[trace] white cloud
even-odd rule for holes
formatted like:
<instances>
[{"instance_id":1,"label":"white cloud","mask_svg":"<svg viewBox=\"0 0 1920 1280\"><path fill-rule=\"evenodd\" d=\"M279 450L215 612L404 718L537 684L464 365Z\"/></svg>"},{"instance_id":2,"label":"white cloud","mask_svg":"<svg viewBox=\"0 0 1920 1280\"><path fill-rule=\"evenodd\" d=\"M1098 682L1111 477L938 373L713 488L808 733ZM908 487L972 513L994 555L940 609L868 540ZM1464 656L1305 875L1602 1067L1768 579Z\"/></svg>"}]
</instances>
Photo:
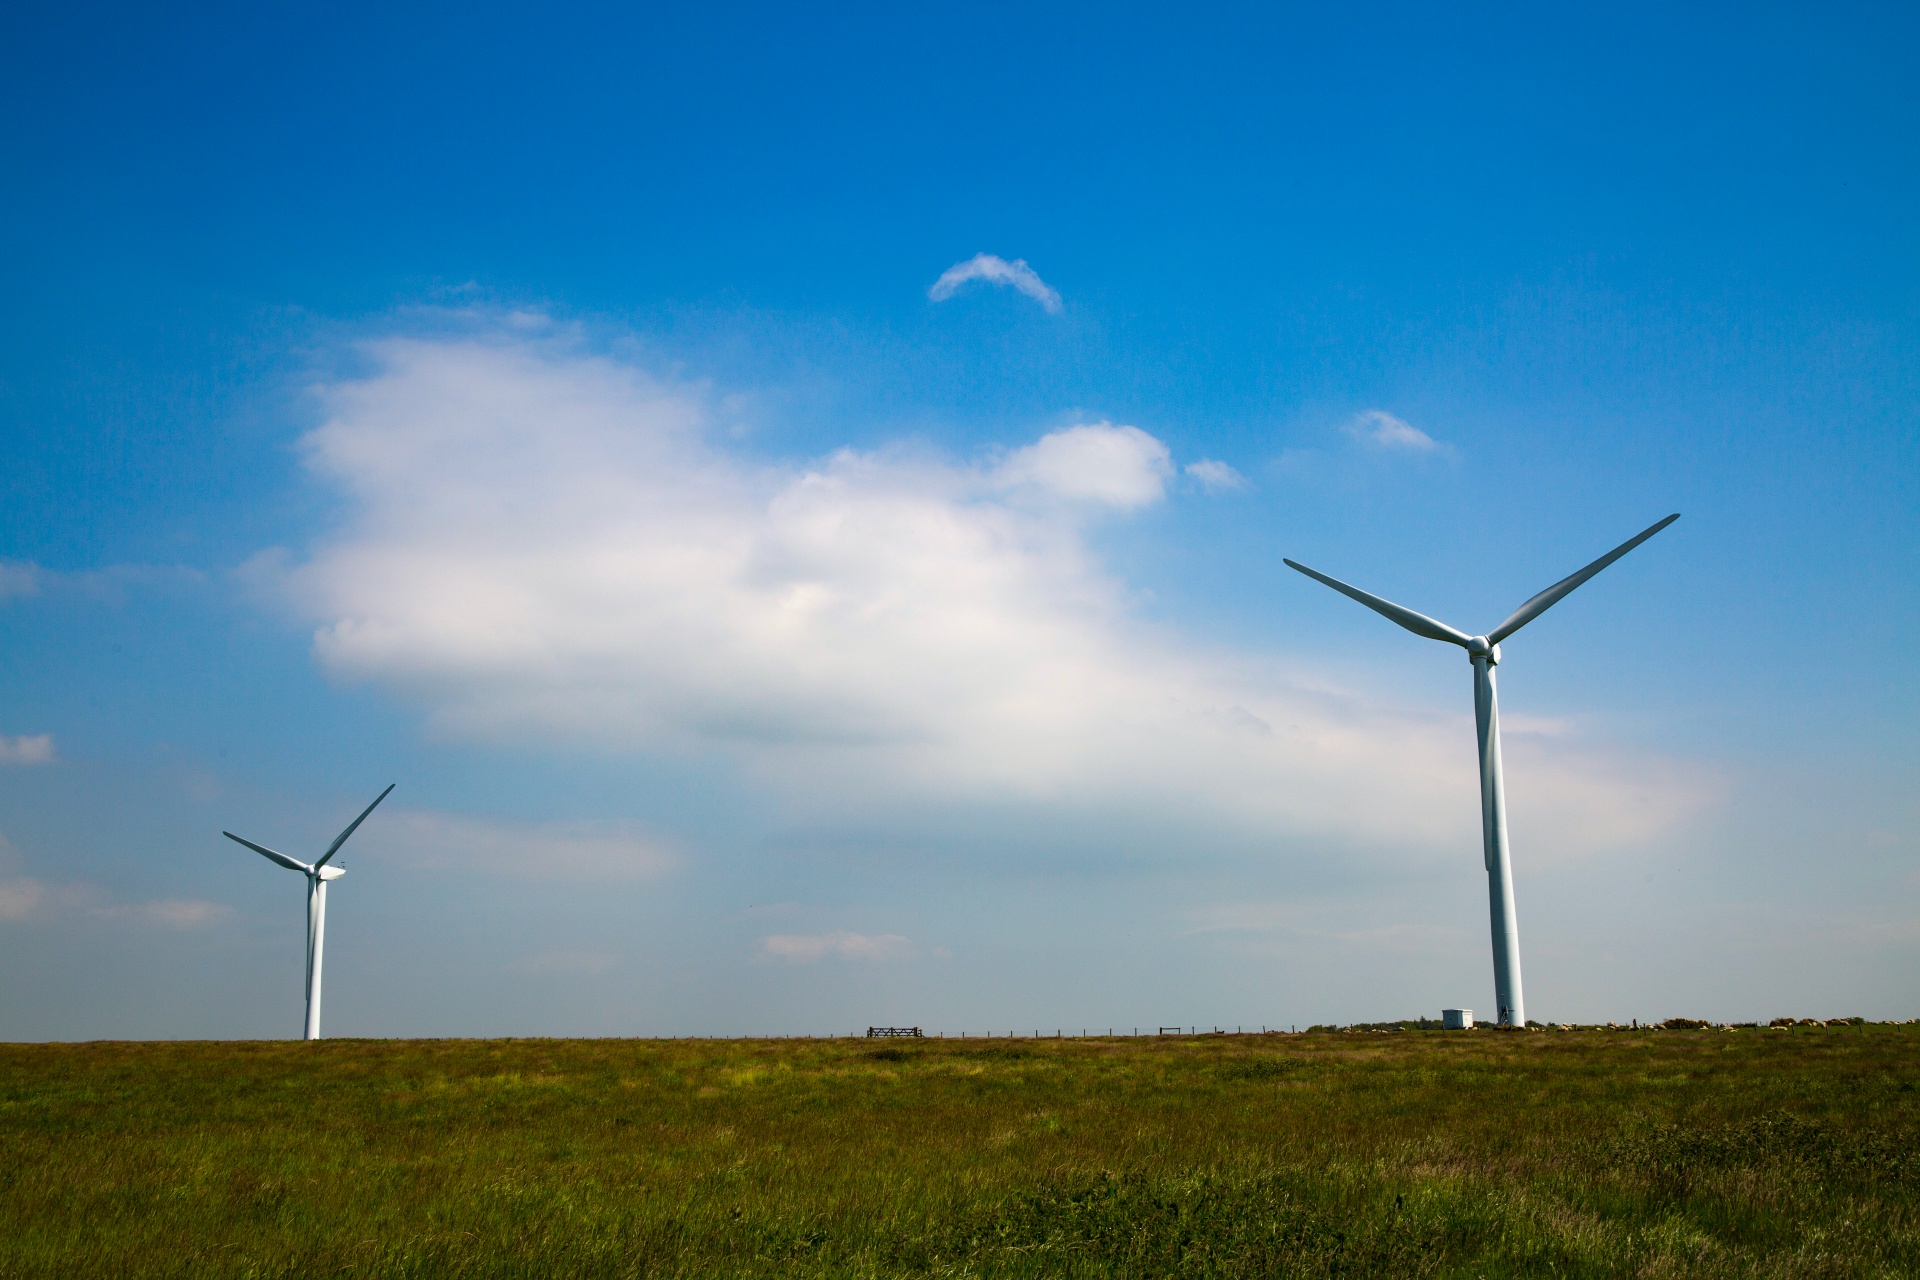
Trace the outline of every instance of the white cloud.
<instances>
[{"instance_id":1,"label":"white cloud","mask_svg":"<svg viewBox=\"0 0 1920 1280\"><path fill-rule=\"evenodd\" d=\"M841 958L876 962L902 958L907 955L907 938L897 934L864 935L843 930L819 935L776 935L765 938L761 947L763 955L796 963L814 963L831 956Z\"/></svg>"},{"instance_id":2,"label":"white cloud","mask_svg":"<svg viewBox=\"0 0 1920 1280\"><path fill-rule=\"evenodd\" d=\"M1504 712L1499 716L1503 739L1517 735L1530 735L1546 737L1563 738L1574 733L1576 726L1570 717L1546 717Z\"/></svg>"},{"instance_id":3,"label":"white cloud","mask_svg":"<svg viewBox=\"0 0 1920 1280\"><path fill-rule=\"evenodd\" d=\"M96 908L94 914L108 918L133 919L170 928L183 930L206 927L229 915L231 910L227 905L202 900L169 898L140 903Z\"/></svg>"},{"instance_id":4,"label":"white cloud","mask_svg":"<svg viewBox=\"0 0 1920 1280\"><path fill-rule=\"evenodd\" d=\"M37 594L41 585L42 571L35 563L0 559L0 601L13 597L25 597Z\"/></svg>"},{"instance_id":5,"label":"white cloud","mask_svg":"<svg viewBox=\"0 0 1920 1280\"><path fill-rule=\"evenodd\" d=\"M80 596L115 607L123 606L137 594L181 593L205 584L208 576L203 570L183 565L118 564L90 570L56 574L29 562L0 560L0 603L11 597L32 597L47 591Z\"/></svg>"},{"instance_id":6,"label":"white cloud","mask_svg":"<svg viewBox=\"0 0 1920 1280\"><path fill-rule=\"evenodd\" d=\"M180 930L207 927L231 913L226 905L202 900L169 898L135 903L111 903L94 886L78 883L52 883L27 877L0 878L0 921L21 922L45 920L59 916L80 917L113 921L128 921Z\"/></svg>"},{"instance_id":7,"label":"white cloud","mask_svg":"<svg viewBox=\"0 0 1920 1280\"><path fill-rule=\"evenodd\" d=\"M1280 658L1201 647L1131 616L1128 591L1096 563L1083 534L1093 515L1156 501L1172 468L1163 445L1135 427L1072 426L980 467L892 451L839 453L791 468L743 463L706 431L706 393L546 338L499 332L482 338L389 340L368 347L369 373L325 388L326 422L304 439L309 467L350 496L342 523L303 562L283 552L257 558L253 575L317 621L314 656L337 679L376 681L425 709L436 733L471 740L718 753L739 763L796 812L848 817L928 812L927 805L1033 805L1104 830L1145 819L1180 829L1189 849L1228 838L1279 848L1332 838L1390 847L1478 847L1471 718L1464 706L1432 714L1381 705ZM1516 826L1539 814L1561 849L1603 848L1664 831L1718 794L1713 776L1684 762L1617 755L1572 735L1515 739L1508 758ZM464 833L413 832L414 848L505 867L537 864L520 843ZM643 849L623 855L635 869L664 866Z\"/></svg>"},{"instance_id":8,"label":"white cloud","mask_svg":"<svg viewBox=\"0 0 1920 1280\"><path fill-rule=\"evenodd\" d=\"M1246 490L1249 486L1247 479L1230 465L1217 460L1203 459L1187 465L1185 471L1205 488L1213 492Z\"/></svg>"},{"instance_id":9,"label":"white cloud","mask_svg":"<svg viewBox=\"0 0 1920 1280\"><path fill-rule=\"evenodd\" d=\"M652 836L618 826L589 823L523 823L440 812L404 809L381 812L378 822L368 822L342 854L343 863L362 856L410 869L587 882L629 882L655 878L671 870L678 861L672 851Z\"/></svg>"},{"instance_id":10,"label":"white cloud","mask_svg":"<svg viewBox=\"0 0 1920 1280\"><path fill-rule=\"evenodd\" d=\"M1481 936L1476 930L1446 924L1397 922L1356 929L1328 929L1324 922L1329 918L1342 918L1353 913L1353 904L1332 904L1301 899L1277 901L1237 900L1206 905L1189 913L1196 923L1192 933L1231 932L1284 933L1321 943L1331 943L1376 954L1454 956Z\"/></svg>"},{"instance_id":11,"label":"white cloud","mask_svg":"<svg viewBox=\"0 0 1920 1280\"><path fill-rule=\"evenodd\" d=\"M1374 447L1388 450L1428 453L1442 451L1445 447L1424 432L1391 413L1376 409L1359 412L1342 429L1343 433Z\"/></svg>"},{"instance_id":12,"label":"white cloud","mask_svg":"<svg viewBox=\"0 0 1920 1280\"><path fill-rule=\"evenodd\" d=\"M598 976L608 972L618 965L619 957L610 953L572 949L561 949L538 953L525 957L509 966L513 971L532 976Z\"/></svg>"},{"instance_id":13,"label":"white cloud","mask_svg":"<svg viewBox=\"0 0 1920 1280\"><path fill-rule=\"evenodd\" d=\"M36 765L52 763L56 758L51 734L39 735L10 737L0 734L0 765Z\"/></svg>"},{"instance_id":14,"label":"white cloud","mask_svg":"<svg viewBox=\"0 0 1920 1280\"><path fill-rule=\"evenodd\" d=\"M26 878L0 879L0 920L17 921L28 919L39 911L47 897L46 888L38 881Z\"/></svg>"},{"instance_id":15,"label":"white cloud","mask_svg":"<svg viewBox=\"0 0 1920 1280\"><path fill-rule=\"evenodd\" d=\"M1116 427L1106 422L1079 425L1056 431L1010 454L994 474L1001 485L1009 489L1032 487L1063 498L1113 506L1124 510L1152 504L1164 496L1164 482L1173 470L1167 446L1133 425Z\"/></svg>"},{"instance_id":16,"label":"white cloud","mask_svg":"<svg viewBox=\"0 0 1920 1280\"><path fill-rule=\"evenodd\" d=\"M980 253L973 258L955 265L946 270L928 290L928 299L937 302L950 298L965 284L974 280L984 280L997 285L1013 288L1038 302L1050 313L1058 314L1064 309L1060 295L1043 281L1024 259L1008 261L991 254Z\"/></svg>"}]
</instances>

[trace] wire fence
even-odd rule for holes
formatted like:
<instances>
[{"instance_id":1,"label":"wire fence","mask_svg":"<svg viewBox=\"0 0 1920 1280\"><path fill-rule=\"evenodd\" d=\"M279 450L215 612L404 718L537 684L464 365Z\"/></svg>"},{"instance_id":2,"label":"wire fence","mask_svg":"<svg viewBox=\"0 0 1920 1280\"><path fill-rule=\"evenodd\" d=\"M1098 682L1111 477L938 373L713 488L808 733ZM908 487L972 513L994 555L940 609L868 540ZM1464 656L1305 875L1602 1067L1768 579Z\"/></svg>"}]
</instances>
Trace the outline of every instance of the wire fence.
<instances>
[{"instance_id":1,"label":"wire fence","mask_svg":"<svg viewBox=\"0 0 1920 1280\"><path fill-rule=\"evenodd\" d=\"M917 1026L908 1027L870 1025L863 1030L844 1033L789 1033L769 1034L654 1036L643 1038L673 1040L817 1040L852 1038L977 1039L1115 1039L1163 1036L1213 1036L1299 1034L1296 1024L1285 1027L1263 1025L1256 1028L1240 1025L1234 1027L1189 1025L1121 1028L1082 1028L1076 1031L1065 1028L997 1031L927 1031Z\"/></svg>"}]
</instances>

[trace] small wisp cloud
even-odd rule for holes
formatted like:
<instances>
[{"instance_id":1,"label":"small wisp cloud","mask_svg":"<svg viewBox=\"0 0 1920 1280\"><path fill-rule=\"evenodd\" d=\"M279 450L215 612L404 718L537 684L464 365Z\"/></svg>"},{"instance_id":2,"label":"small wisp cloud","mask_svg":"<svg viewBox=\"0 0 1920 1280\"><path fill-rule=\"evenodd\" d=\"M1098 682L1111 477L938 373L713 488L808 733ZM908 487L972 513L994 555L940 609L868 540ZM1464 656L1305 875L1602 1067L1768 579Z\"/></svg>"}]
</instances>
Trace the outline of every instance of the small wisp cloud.
<instances>
[{"instance_id":1,"label":"small wisp cloud","mask_svg":"<svg viewBox=\"0 0 1920 1280\"><path fill-rule=\"evenodd\" d=\"M896 934L865 935L844 930L818 935L775 935L763 939L761 951L764 956L793 963L814 963L830 958L877 962L902 958L907 955L907 938Z\"/></svg>"},{"instance_id":2,"label":"small wisp cloud","mask_svg":"<svg viewBox=\"0 0 1920 1280\"><path fill-rule=\"evenodd\" d=\"M1060 314L1064 307L1059 293L1046 284L1024 259L1017 259L1010 262L995 255L981 253L947 269L928 290L928 298L935 303L952 298L966 283L979 280L999 286L1012 288L1036 301L1050 314Z\"/></svg>"},{"instance_id":3,"label":"small wisp cloud","mask_svg":"<svg viewBox=\"0 0 1920 1280\"><path fill-rule=\"evenodd\" d=\"M176 930L192 930L214 925L232 913L230 907L205 900L169 898L129 903L114 902L96 886L79 882L51 882L30 877L0 877L0 921L11 922L47 921L61 918L134 923Z\"/></svg>"},{"instance_id":4,"label":"small wisp cloud","mask_svg":"<svg viewBox=\"0 0 1920 1280\"><path fill-rule=\"evenodd\" d=\"M608 973L620 964L620 957L611 953L581 949L563 948L528 955L508 966L511 971L524 975L540 977L596 977Z\"/></svg>"},{"instance_id":5,"label":"small wisp cloud","mask_svg":"<svg viewBox=\"0 0 1920 1280\"><path fill-rule=\"evenodd\" d=\"M0 765L28 766L50 764L55 760L54 744L50 734L13 736L0 735Z\"/></svg>"},{"instance_id":6,"label":"small wisp cloud","mask_svg":"<svg viewBox=\"0 0 1920 1280\"><path fill-rule=\"evenodd\" d=\"M1009 454L995 475L1006 489L1033 488L1049 496L1128 510L1150 505L1163 499L1166 479L1174 472L1170 452L1164 444L1140 428L1103 422L1066 427Z\"/></svg>"},{"instance_id":7,"label":"small wisp cloud","mask_svg":"<svg viewBox=\"0 0 1920 1280\"><path fill-rule=\"evenodd\" d=\"M1221 492L1244 491L1250 487L1247 478L1226 462L1210 459L1203 459L1187 465L1185 473L1209 492Z\"/></svg>"},{"instance_id":8,"label":"small wisp cloud","mask_svg":"<svg viewBox=\"0 0 1920 1280\"><path fill-rule=\"evenodd\" d=\"M43 574L37 565L29 562L0 559L0 601L13 597L26 597L35 595L39 592Z\"/></svg>"},{"instance_id":9,"label":"small wisp cloud","mask_svg":"<svg viewBox=\"0 0 1920 1280\"><path fill-rule=\"evenodd\" d=\"M1343 426L1342 433L1372 447L1384 450L1414 453L1433 453L1443 451L1445 447L1426 433L1385 410L1371 409L1358 413Z\"/></svg>"}]
</instances>

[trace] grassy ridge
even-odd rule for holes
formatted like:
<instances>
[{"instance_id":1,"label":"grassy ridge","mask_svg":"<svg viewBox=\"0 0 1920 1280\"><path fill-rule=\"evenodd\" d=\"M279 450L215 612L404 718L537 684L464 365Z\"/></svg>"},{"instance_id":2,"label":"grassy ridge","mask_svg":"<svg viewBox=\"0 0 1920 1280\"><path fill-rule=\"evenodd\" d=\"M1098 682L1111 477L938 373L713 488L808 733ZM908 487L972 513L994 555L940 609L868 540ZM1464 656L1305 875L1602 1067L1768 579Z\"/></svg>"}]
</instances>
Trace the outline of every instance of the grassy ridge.
<instances>
[{"instance_id":1,"label":"grassy ridge","mask_svg":"<svg viewBox=\"0 0 1920 1280\"><path fill-rule=\"evenodd\" d=\"M0 1046L0 1275L11 1276L751 1276L1920 1275L1920 1027L1865 1027L1786 1030L1257 1036L1067 1041L461 1041Z\"/></svg>"}]
</instances>

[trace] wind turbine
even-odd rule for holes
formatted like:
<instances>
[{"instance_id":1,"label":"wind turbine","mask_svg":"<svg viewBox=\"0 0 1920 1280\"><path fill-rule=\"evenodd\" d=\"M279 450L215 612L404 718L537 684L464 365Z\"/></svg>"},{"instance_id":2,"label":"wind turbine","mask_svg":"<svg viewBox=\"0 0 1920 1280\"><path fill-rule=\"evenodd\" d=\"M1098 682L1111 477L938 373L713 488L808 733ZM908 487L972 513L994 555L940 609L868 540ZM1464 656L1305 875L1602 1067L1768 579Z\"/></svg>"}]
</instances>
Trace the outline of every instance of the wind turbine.
<instances>
[{"instance_id":1,"label":"wind turbine","mask_svg":"<svg viewBox=\"0 0 1920 1280\"><path fill-rule=\"evenodd\" d=\"M1525 1027L1519 946L1507 835L1494 667L1502 660L1499 644L1605 568L1679 518L1677 512L1661 520L1593 562L1526 601L1500 625L1484 636L1470 636L1421 614L1351 586L1286 558L1289 566L1372 609L1417 635L1466 648L1473 666L1482 807L1484 856L1488 874L1494 972L1499 1026Z\"/></svg>"},{"instance_id":2,"label":"wind turbine","mask_svg":"<svg viewBox=\"0 0 1920 1280\"><path fill-rule=\"evenodd\" d=\"M308 878L308 911L305 1040L320 1039L321 982L327 883L346 874L344 867L326 865L372 811L395 787L391 784L337 836L323 855L310 865L228 832L222 834L284 867L301 872Z\"/></svg>"}]
</instances>

